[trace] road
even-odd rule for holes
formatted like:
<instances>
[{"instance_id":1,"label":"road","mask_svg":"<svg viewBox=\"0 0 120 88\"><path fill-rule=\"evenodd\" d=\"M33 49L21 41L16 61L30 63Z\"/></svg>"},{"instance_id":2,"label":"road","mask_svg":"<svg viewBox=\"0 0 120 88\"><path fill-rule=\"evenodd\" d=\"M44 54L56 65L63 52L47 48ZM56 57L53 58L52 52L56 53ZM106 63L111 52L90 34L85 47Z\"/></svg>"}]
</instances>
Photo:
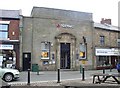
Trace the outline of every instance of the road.
<instances>
[{"instance_id":1,"label":"road","mask_svg":"<svg viewBox=\"0 0 120 88\"><path fill-rule=\"evenodd\" d=\"M41 71L40 71L38 76L37 73L38 72L30 72L30 82L47 81L51 81L56 80L56 83L58 79L58 75L57 71ZM61 71L60 74L60 80L69 80L73 79L71 80L75 79L73 80L77 79L81 79L82 81L82 73L79 72L81 71ZM21 72L20 74L20 78L19 79L12 82L10 83L27 82L28 80L28 72ZM90 75L97 72L101 72L102 74L103 70L88 70L90 71L85 71L85 79L88 79L93 76ZM114 69L110 72L109 68L108 70L105 70L105 73L112 73L110 74L114 73L117 73L117 71L118 70Z\"/></svg>"}]
</instances>

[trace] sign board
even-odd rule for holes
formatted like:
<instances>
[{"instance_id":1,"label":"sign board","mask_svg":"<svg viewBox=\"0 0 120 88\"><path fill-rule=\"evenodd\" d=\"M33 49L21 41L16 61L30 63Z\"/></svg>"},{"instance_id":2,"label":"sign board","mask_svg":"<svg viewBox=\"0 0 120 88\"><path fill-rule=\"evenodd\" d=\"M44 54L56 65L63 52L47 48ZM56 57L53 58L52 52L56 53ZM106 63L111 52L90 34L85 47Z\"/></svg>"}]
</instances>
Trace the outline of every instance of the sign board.
<instances>
[{"instance_id":1,"label":"sign board","mask_svg":"<svg viewBox=\"0 0 120 88\"><path fill-rule=\"evenodd\" d=\"M84 44L80 44L80 54L79 52L80 59L87 59L86 56L86 45Z\"/></svg>"},{"instance_id":2,"label":"sign board","mask_svg":"<svg viewBox=\"0 0 120 88\"><path fill-rule=\"evenodd\" d=\"M64 28L73 28L73 25L66 24L62 24L60 25Z\"/></svg>"},{"instance_id":3,"label":"sign board","mask_svg":"<svg viewBox=\"0 0 120 88\"><path fill-rule=\"evenodd\" d=\"M82 60L82 64L86 64L86 61L84 60Z\"/></svg>"},{"instance_id":4,"label":"sign board","mask_svg":"<svg viewBox=\"0 0 120 88\"><path fill-rule=\"evenodd\" d=\"M120 56L120 49L110 48L112 49L96 49L95 52L96 56Z\"/></svg>"},{"instance_id":5,"label":"sign board","mask_svg":"<svg viewBox=\"0 0 120 88\"><path fill-rule=\"evenodd\" d=\"M66 24L57 24L57 27L67 28L71 28L72 30L73 26L74 25Z\"/></svg>"},{"instance_id":6,"label":"sign board","mask_svg":"<svg viewBox=\"0 0 120 88\"><path fill-rule=\"evenodd\" d=\"M0 44L0 49L11 50L13 50L13 45L2 44L1 46Z\"/></svg>"}]
</instances>

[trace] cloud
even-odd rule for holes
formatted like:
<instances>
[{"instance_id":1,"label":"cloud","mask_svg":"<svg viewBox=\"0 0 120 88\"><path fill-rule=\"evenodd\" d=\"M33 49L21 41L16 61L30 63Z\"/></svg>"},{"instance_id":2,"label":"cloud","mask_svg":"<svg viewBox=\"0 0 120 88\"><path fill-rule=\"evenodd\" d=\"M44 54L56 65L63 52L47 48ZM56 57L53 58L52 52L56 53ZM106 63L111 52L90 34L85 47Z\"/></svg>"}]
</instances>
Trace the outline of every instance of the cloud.
<instances>
[{"instance_id":1,"label":"cloud","mask_svg":"<svg viewBox=\"0 0 120 88\"><path fill-rule=\"evenodd\" d=\"M0 0L1 4L0 2L0 8L3 9L10 9L15 10L22 9L22 14L26 16L29 16L33 7L33 6L44 7L56 8L70 10L80 11L93 13L93 17L95 21L100 21L100 19L105 17L106 18L110 18L112 19L112 23L116 25L117 25L118 19L117 21L118 13L118 1L120 0Z\"/></svg>"}]
</instances>

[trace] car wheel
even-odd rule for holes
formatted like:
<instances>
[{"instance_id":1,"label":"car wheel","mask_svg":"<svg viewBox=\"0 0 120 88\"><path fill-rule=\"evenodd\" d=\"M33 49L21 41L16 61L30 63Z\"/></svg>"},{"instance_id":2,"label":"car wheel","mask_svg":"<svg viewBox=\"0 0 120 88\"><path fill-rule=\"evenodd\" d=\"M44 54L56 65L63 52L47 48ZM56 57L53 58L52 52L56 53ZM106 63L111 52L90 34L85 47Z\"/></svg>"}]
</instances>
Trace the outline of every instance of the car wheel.
<instances>
[{"instance_id":1,"label":"car wheel","mask_svg":"<svg viewBox=\"0 0 120 88\"><path fill-rule=\"evenodd\" d=\"M4 75L4 80L7 82L11 82L13 79L13 75L9 73Z\"/></svg>"}]
</instances>

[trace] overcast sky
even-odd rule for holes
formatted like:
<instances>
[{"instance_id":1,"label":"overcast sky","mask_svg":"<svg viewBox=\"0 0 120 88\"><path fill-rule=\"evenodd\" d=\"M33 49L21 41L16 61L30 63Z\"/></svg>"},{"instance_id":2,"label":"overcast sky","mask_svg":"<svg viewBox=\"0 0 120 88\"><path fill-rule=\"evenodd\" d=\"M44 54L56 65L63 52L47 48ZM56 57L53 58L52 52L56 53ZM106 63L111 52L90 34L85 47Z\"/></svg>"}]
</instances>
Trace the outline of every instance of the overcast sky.
<instances>
[{"instance_id":1,"label":"overcast sky","mask_svg":"<svg viewBox=\"0 0 120 88\"><path fill-rule=\"evenodd\" d=\"M112 19L112 25L113 25L117 26L118 24L118 3L120 0L0 0L0 9L14 10L18 10L21 9L22 11L22 15L26 16L30 16L32 8L34 7L32 6L43 7L57 8L60 9L73 10L77 11L88 12L93 13L93 21L96 22L100 22L101 18L108 18Z\"/></svg>"}]
</instances>

